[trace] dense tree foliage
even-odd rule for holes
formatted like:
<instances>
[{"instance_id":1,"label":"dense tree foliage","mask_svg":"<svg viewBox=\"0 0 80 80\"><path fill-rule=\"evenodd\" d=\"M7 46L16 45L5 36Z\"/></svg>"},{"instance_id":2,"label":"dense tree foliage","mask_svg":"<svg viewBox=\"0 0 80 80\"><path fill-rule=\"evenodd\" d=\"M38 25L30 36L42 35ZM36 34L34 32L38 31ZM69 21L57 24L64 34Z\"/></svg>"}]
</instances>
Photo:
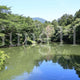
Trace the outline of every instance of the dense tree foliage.
<instances>
[{"instance_id":1,"label":"dense tree foliage","mask_svg":"<svg viewBox=\"0 0 80 80\"><path fill-rule=\"evenodd\" d=\"M58 18L58 22L60 26L66 26L72 23L74 19L72 15L64 14L59 20Z\"/></svg>"},{"instance_id":2,"label":"dense tree foliage","mask_svg":"<svg viewBox=\"0 0 80 80\"><path fill-rule=\"evenodd\" d=\"M6 44L5 45L7 46L11 44L10 41L10 33L12 37L12 40L13 44L17 44L18 40L19 39L17 39L19 35L20 37L20 41L22 45L22 41L23 43L25 39L25 34L29 35L27 36L28 38L27 37L28 43L32 43L31 40L33 40L33 33L35 35L35 39L37 42L40 32L41 34L41 32L43 28L43 26L41 22L37 21L33 21L30 17L26 17L21 15L13 14L11 14L10 8L9 8L5 6L0 6L0 37L3 37L3 34L5 36L5 40ZM1 39L0 42L2 41Z\"/></svg>"},{"instance_id":3,"label":"dense tree foliage","mask_svg":"<svg viewBox=\"0 0 80 80\"><path fill-rule=\"evenodd\" d=\"M80 18L80 10L75 13L75 18Z\"/></svg>"},{"instance_id":4,"label":"dense tree foliage","mask_svg":"<svg viewBox=\"0 0 80 80\"><path fill-rule=\"evenodd\" d=\"M79 38L80 34L79 36L80 30L80 10L76 12L74 16L66 14L65 14L60 18L57 20L57 22L54 20L52 22L53 26L54 24L56 28L55 29L55 34L53 34L53 36L51 38L52 41L60 41L60 26L62 28L63 40L63 42L69 43L73 43L74 31L75 29L75 34L76 38L75 36L76 40L76 43L80 44L80 39ZM57 23L58 22L57 26L57 28L55 24Z\"/></svg>"},{"instance_id":5,"label":"dense tree foliage","mask_svg":"<svg viewBox=\"0 0 80 80\"><path fill-rule=\"evenodd\" d=\"M0 45L4 45L4 44L1 44L2 43L2 39L3 41L5 36L5 45L6 46L8 46L13 43L15 45L19 45L18 41L19 41L21 45L22 44L26 43L26 39L28 44L32 44L34 39L34 37L36 42L40 42L40 36L42 33L43 32L48 33L45 31L48 25L49 26L54 27L51 29L55 29L52 31L54 31L49 38L51 38L51 41L60 41L60 25L62 29L63 38L63 42L69 43L73 43L73 38L74 26L76 26L76 42L79 43L80 43L80 38L79 40L80 33L79 35L80 31L80 10L76 12L74 16L73 15L65 14L60 18L58 20L54 20L51 22L47 21L44 23L42 23L36 20L34 21L31 19L33 18L22 16L23 15L13 14L12 15L10 7L4 6L0 6L0 40ZM26 38L24 37L26 36ZM11 38L12 36L12 40Z\"/></svg>"}]
</instances>

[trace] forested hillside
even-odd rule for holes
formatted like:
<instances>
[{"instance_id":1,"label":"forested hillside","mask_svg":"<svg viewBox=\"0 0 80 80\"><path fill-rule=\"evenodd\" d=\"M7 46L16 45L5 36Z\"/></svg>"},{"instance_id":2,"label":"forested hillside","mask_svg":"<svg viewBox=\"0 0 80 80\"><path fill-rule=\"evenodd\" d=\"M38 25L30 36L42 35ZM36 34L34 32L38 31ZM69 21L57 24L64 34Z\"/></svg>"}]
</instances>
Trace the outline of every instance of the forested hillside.
<instances>
[{"instance_id":1,"label":"forested hillside","mask_svg":"<svg viewBox=\"0 0 80 80\"><path fill-rule=\"evenodd\" d=\"M41 41L40 36L43 33L43 36L41 37L45 38L45 34L44 33L48 33L48 35L51 31L46 30L47 27L51 28L52 30L53 28L53 32L49 35L51 36L47 36L49 37L49 41L58 42L60 41L60 30L59 26L63 27L62 28L63 40L64 44L65 42L68 43L73 43L73 37L74 27L76 27L76 41L79 45L80 43L80 10L75 13L75 15L64 14L62 17L56 20L51 21L53 22L45 21L45 23L42 23L36 20L34 21L33 22L32 18L23 16L24 15L12 14L11 10L12 9L6 6L0 6L0 45L3 46L8 46L13 44L17 46L17 45L24 44L26 43L25 40L26 38L24 37L27 37L27 43L29 44L35 43L33 41L34 39L32 38L36 38L35 39L36 42L40 42ZM2 44L2 40L6 41L5 42L5 45L4 42ZM35 36L35 37L32 36L36 35ZM5 40L4 38L5 36Z\"/></svg>"}]
</instances>

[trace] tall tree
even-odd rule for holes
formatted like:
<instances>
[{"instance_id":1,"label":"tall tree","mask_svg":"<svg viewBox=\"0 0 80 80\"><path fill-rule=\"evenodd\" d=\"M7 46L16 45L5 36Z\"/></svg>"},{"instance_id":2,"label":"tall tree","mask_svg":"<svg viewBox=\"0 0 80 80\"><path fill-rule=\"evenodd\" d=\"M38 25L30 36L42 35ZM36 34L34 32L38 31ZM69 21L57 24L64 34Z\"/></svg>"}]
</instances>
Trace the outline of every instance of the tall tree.
<instances>
[{"instance_id":1,"label":"tall tree","mask_svg":"<svg viewBox=\"0 0 80 80\"><path fill-rule=\"evenodd\" d=\"M80 8L79 11L78 10L75 14L75 18L80 18Z\"/></svg>"}]
</instances>

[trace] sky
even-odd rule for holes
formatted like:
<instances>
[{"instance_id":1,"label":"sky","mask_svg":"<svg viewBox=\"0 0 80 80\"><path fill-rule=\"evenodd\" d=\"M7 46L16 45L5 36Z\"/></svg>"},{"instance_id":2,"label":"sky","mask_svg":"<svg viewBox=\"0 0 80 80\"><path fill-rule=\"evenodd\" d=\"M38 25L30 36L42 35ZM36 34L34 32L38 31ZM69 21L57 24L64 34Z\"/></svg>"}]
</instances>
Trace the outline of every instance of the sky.
<instances>
[{"instance_id":1,"label":"sky","mask_svg":"<svg viewBox=\"0 0 80 80\"><path fill-rule=\"evenodd\" d=\"M11 9L12 13L22 15L27 17L30 16L31 18L35 17L39 17L45 19L49 21L53 21L52 20L60 18L62 15L68 13L66 14L70 14L74 15L76 11L78 11L80 8L80 0L0 0L0 5L5 5L9 7L11 7Z\"/></svg>"}]
</instances>

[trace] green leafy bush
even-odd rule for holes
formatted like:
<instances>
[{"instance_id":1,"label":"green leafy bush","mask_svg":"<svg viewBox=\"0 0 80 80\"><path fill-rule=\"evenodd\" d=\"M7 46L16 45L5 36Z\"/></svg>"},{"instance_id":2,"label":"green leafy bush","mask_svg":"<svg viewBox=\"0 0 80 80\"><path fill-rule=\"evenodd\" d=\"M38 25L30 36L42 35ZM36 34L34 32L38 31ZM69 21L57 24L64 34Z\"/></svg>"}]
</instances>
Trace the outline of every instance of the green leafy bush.
<instances>
[{"instance_id":1,"label":"green leafy bush","mask_svg":"<svg viewBox=\"0 0 80 80\"><path fill-rule=\"evenodd\" d=\"M10 57L6 54L5 53L4 51L0 51L0 71L2 69L5 63L7 58L8 58Z\"/></svg>"}]
</instances>

